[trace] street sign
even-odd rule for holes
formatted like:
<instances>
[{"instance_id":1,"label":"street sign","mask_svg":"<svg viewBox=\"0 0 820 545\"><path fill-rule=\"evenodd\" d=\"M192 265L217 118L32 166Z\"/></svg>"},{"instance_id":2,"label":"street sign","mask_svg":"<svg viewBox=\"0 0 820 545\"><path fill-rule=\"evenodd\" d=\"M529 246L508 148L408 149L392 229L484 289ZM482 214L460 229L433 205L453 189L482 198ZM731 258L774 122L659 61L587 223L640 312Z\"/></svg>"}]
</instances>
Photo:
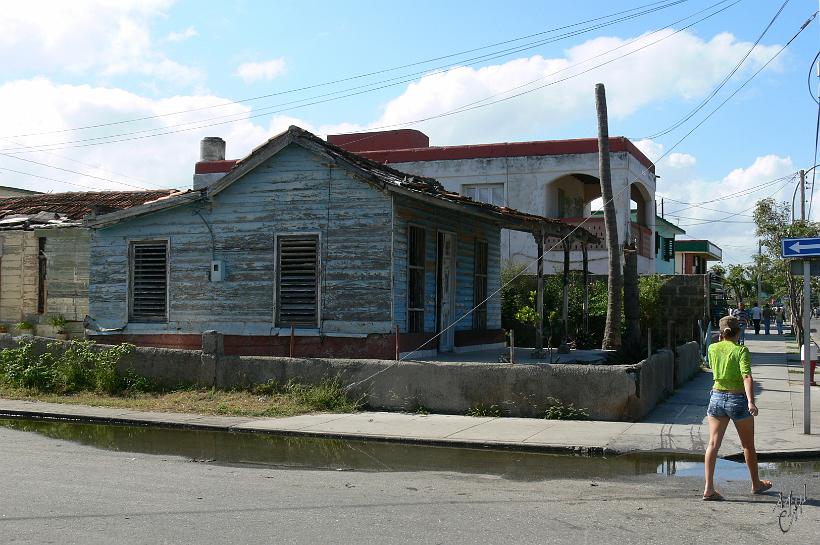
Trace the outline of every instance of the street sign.
<instances>
[{"instance_id":1,"label":"street sign","mask_svg":"<svg viewBox=\"0 0 820 545\"><path fill-rule=\"evenodd\" d=\"M789 260L789 265L791 274L795 276L802 276L804 272L803 260ZM820 275L820 260L814 259L809 259L810 267L810 276L816 277Z\"/></svg>"},{"instance_id":2,"label":"street sign","mask_svg":"<svg viewBox=\"0 0 820 545\"><path fill-rule=\"evenodd\" d=\"M782 257L820 257L820 238L786 238L782 240Z\"/></svg>"}]
</instances>

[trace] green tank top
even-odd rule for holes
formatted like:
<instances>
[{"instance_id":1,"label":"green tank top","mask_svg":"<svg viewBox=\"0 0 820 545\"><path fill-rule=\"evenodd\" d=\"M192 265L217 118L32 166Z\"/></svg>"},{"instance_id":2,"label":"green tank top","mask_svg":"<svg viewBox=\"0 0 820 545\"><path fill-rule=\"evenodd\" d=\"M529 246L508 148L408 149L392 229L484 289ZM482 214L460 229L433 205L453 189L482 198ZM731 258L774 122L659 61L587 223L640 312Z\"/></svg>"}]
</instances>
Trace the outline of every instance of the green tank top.
<instances>
[{"instance_id":1,"label":"green tank top","mask_svg":"<svg viewBox=\"0 0 820 545\"><path fill-rule=\"evenodd\" d=\"M709 345L709 363L713 371L714 388L721 390L744 390L743 377L751 374L751 358L749 350L745 345L739 345L727 340Z\"/></svg>"}]
</instances>

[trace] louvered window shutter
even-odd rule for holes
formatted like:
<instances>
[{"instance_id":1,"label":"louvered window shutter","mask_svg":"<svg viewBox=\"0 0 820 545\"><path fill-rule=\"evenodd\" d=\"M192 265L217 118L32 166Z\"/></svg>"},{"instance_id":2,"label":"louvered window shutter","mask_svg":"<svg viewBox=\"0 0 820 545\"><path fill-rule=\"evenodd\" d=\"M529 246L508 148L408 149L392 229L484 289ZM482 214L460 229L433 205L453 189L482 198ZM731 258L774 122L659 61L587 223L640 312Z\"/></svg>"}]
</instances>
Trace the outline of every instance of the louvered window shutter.
<instances>
[{"instance_id":1,"label":"louvered window shutter","mask_svg":"<svg viewBox=\"0 0 820 545\"><path fill-rule=\"evenodd\" d=\"M166 241L158 242L136 242L131 244L131 267L130 303L129 321L143 321L162 322L167 321L168 257L168 246Z\"/></svg>"},{"instance_id":2,"label":"louvered window shutter","mask_svg":"<svg viewBox=\"0 0 820 545\"><path fill-rule=\"evenodd\" d=\"M282 327L294 326L307 327L318 327L318 236L288 236L278 238L277 311L277 326Z\"/></svg>"}]
</instances>

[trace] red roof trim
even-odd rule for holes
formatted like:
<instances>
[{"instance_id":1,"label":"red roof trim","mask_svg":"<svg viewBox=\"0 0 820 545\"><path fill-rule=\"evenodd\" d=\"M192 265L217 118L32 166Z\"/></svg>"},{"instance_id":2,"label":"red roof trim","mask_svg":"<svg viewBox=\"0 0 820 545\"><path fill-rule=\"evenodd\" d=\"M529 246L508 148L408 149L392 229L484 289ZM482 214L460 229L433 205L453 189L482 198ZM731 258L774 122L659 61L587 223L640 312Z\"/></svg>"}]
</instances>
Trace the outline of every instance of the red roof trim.
<instances>
[{"instance_id":1,"label":"red roof trim","mask_svg":"<svg viewBox=\"0 0 820 545\"><path fill-rule=\"evenodd\" d=\"M459 160L479 158L491 158L599 153L597 139L585 139L521 142L422 148L374 151L361 151L356 153L372 160L384 163L399 163L421 161ZM654 173L654 164L626 137L610 137L610 152L629 152L644 166Z\"/></svg>"},{"instance_id":2,"label":"red roof trim","mask_svg":"<svg viewBox=\"0 0 820 545\"><path fill-rule=\"evenodd\" d=\"M196 163L195 168L195 174L226 173L230 171L240 160L219 160L217 161L201 161Z\"/></svg>"}]
</instances>

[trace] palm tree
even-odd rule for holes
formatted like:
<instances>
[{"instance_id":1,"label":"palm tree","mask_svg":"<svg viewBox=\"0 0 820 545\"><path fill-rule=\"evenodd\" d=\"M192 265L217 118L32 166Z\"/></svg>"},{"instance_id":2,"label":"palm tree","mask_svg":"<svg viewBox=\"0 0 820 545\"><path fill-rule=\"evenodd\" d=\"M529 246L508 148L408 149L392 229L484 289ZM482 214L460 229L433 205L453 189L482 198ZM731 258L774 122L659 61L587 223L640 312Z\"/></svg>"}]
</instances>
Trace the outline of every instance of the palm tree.
<instances>
[{"instance_id":1,"label":"palm tree","mask_svg":"<svg viewBox=\"0 0 820 545\"><path fill-rule=\"evenodd\" d=\"M608 253L608 292L607 311L602 348L612 350L619 348L621 344L620 323L621 319L622 289L621 260L617 229L617 223L611 183L611 176L606 98L604 85L599 83L595 87L597 119L598 127L599 170Z\"/></svg>"}]
</instances>

